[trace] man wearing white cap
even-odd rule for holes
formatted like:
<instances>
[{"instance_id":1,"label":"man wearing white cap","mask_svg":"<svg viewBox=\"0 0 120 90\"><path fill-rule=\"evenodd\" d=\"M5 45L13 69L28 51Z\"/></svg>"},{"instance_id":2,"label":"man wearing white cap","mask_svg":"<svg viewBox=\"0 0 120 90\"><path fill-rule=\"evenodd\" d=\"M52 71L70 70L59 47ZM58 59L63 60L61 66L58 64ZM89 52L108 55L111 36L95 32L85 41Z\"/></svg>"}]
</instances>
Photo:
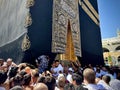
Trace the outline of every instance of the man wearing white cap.
<instances>
[{"instance_id":1,"label":"man wearing white cap","mask_svg":"<svg viewBox=\"0 0 120 90\"><path fill-rule=\"evenodd\" d=\"M68 69L68 73L67 77L66 77L69 82L72 83L72 75L74 71L71 67Z\"/></svg>"}]
</instances>

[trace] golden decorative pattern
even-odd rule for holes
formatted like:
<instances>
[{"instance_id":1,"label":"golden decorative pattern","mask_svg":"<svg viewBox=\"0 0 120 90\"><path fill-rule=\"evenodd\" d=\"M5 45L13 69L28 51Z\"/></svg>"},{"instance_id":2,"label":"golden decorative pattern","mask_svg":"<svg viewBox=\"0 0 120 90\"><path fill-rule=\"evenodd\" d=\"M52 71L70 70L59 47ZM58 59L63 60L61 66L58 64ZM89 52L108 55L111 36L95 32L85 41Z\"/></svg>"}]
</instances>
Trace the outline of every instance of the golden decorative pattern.
<instances>
[{"instance_id":1,"label":"golden decorative pattern","mask_svg":"<svg viewBox=\"0 0 120 90\"><path fill-rule=\"evenodd\" d=\"M35 3L35 1L33 0L27 0L26 5L26 9L27 7L28 11L27 15L25 19L25 26L26 28L32 24L32 20L30 12L30 7L34 5ZM31 43L29 39L29 36L26 34L22 42L22 46L21 47L23 51L25 51L29 49L31 45Z\"/></svg>"},{"instance_id":2,"label":"golden decorative pattern","mask_svg":"<svg viewBox=\"0 0 120 90\"><path fill-rule=\"evenodd\" d=\"M82 7L83 9L94 22L98 25L99 25L99 22L97 20L90 11L85 5L86 4L82 3Z\"/></svg>"},{"instance_id":3,"label":"golden decorative pattern","mask_svg":"<svg viewBox=\"0 0 120 90\"><path fill-rule=\"evenodd\" d=\"M97 12L89 1L90 0L84 0L85 3L95 16L99 21L99 16Z\"/></svg>"},{"instance_id":4,"label":"golden decorative pattern","mask_svg":"<svg viewBox=\"0 0 120 90\"><path fill-rule=\"evenodd\" d=\"M33 0L27 0L26 7L28 8L34 5L35 3L35 1Z\"/></svg>"},{"instance_id":5,"label":"golden decorative pattern","mask_svg":"<svg viewBox=\"0 0 120 90\"><path fill-rule=\"evenodd\" d=\"M25 51L29 49L31 45L28 35L25 35L25 36L22 42L22 47L21 47L23 51Z\"/></svg>"},{"instance_id":6,"label":"golden decorative pattern","mask_svg":"<svg viewBox=\"0 0 120 90\"><path fill-rule=\"evenodd\" d=\"M94 22L95 23L99 26L100 25L99 20L98 22L99 18L97 19L95 18L99 16L97 16L95 17L92 13L93 12L95 11L92 11L92 12L88 9L89 5L88 7L84 4L85 3L79 0L79 4L80 4L82 8L86 13ZM93 9L93 8L92 7L92 9Z\"/></svg>"},{"instance_id":7,"label":"golden decorative pattern","mask_svg":"<svg viewBox=\"0 0 120 90\"><path fill-rule=\"evenodd\" d=\"M65 53L66 51L67 40L68 26L68 20L70 21L71 33L72 33L71 36L73 38L72 40L74 48L73 50L74 50L76 56L81 56L81 49L80 45L81 47L80 39L79 20L78 2L78 0L54 0L53 5L53 17L52 32L52 52L57 53Z\"/></svg>"},{"instance_id":8,"label":"golden decorative pattern","mask_svg":"<svg viewBox=\"0 0 120 90\"><path fill-rule=\"evenodd\" d=\"M82 1L80 0L79 1L80 6L82 3Z\"/></svg>"},{"instance_id":9,"label":"golden decorative pattern","mask_svg":"<svg viewBox=\"0 0 120 90\"><path fill-rule=\"evenodd\" d=\"M70 24L69 22L68 26L67 35L67 41L66 50L65 54L61 55L65 58L62 60L66 60L75 61L76 59L76 57L74 48L72 34Z\"/></svg>"},{"instance_id":10,"label":"golden decorative pattern","mask_svg":"<svg viewBox=\"0 0 120 90\"><path fill-rule=\"evenodd\" d=\"M32 20L31 15L32 14L28 13L25 20L25 27L27 27L31 25L32 24Z\"/></svg>"}]
</instances>

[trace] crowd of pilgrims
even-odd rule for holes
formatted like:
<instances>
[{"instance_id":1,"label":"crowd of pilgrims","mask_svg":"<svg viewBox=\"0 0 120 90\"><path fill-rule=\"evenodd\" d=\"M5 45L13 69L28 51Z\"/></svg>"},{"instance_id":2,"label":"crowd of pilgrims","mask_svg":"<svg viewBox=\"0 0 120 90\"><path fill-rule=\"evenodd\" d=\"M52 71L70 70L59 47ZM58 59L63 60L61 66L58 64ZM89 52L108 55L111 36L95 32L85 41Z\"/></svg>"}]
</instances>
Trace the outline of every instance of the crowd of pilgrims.
<instances>
[{"instance_id":1,"label":"crowd of pilgrims","mask_svg":"<svg viewBox=\"0 0 120 90\"><path fill-rule=\"evenodd\" d=\"M74 62L69 62L66 66L62 61L56 60L54 60L50 68L48 68L49 60L48 56L42 55L35 60L36 62L36 66L32 65L33 64L25 63L15 64L12 58L7 58L9 59L5 60L1 58L0 61L0 90L120 90L120 67L100 66L97 65L93 67L91 64L82 67L78 60Z\"/></svg>"}]
</instances>

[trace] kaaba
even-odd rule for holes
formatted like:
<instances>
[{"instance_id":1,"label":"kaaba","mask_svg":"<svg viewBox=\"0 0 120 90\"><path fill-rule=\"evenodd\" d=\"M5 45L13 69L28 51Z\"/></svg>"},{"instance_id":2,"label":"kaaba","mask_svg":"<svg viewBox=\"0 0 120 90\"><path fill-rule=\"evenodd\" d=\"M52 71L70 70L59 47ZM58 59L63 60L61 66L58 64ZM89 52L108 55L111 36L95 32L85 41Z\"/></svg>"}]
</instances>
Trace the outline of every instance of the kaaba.
<instances>
[{"instance_id":1,"label":"kaaba","mask_svg":"<svg viewBox=\"0 0 120 90\"><path fill-rule=\"evenodd\" d=\"M37 57L44 54L49 56L51 62L56 59L63 60L74 61L78 60L80 61L82 65L90 64L95 65L103 65L104 63L103 61L102 48L100 30L99 21L98 8L97 4L97 0L93 1L94 0L1 0L0 3L0 54L0 58L4 58L5 59L10 58L8 57L13 58L14 62L18 63L23 62L31 63L34 64Z\"/></svg>"},{"instance_id":2,"label":"kaaba","mask_svg":"<svg viewBox=\"0 0 120 90\"><path fill-rule=\"evenodd\" d=\"M98 9L98 5L97 0L79 0L79 10L80 24L81 40L81 45L82 49L81 47L82 55L82 63L86 64L99 65L104 65L102 46L101 39L100 25L99 14Z\"/></svg>"}]
</instances>

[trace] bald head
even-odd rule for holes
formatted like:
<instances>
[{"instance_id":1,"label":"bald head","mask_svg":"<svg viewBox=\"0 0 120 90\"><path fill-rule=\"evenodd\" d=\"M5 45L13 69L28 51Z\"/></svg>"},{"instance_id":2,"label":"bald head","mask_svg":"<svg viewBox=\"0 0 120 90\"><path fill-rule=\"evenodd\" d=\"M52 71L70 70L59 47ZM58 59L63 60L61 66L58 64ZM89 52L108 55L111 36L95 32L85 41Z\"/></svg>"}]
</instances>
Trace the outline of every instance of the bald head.
<instances>
[{"instance_id":1,"label":"bald head","mask_svg":"<svg viewBox=\"0 0 120 90\"><path fill-rule=\"evenodd\" d=\"M9 58L7 60L7 64L9 67L12 63L12 60L13 59Z\"/></svg>"},{"instance_id":2,"label":"bald head","mask_svg":"<svg viewBox=\"0 0 120 90\"><path fill-rule=\"evenodd\" d=\"M12 60L13 59L9 58L8 57L7 62L12 62Z\"/></svg>"},{"instance_id":3,"label":"bald head","mask_svg":"<svg viewBox=\"0 0 120 90\"><path fill-rule=\"evenodd\" d=\"M38 83L34 88L33 90L48 90L47 84L46 86L44 83Z\"/></svg>"}]
</instances>

